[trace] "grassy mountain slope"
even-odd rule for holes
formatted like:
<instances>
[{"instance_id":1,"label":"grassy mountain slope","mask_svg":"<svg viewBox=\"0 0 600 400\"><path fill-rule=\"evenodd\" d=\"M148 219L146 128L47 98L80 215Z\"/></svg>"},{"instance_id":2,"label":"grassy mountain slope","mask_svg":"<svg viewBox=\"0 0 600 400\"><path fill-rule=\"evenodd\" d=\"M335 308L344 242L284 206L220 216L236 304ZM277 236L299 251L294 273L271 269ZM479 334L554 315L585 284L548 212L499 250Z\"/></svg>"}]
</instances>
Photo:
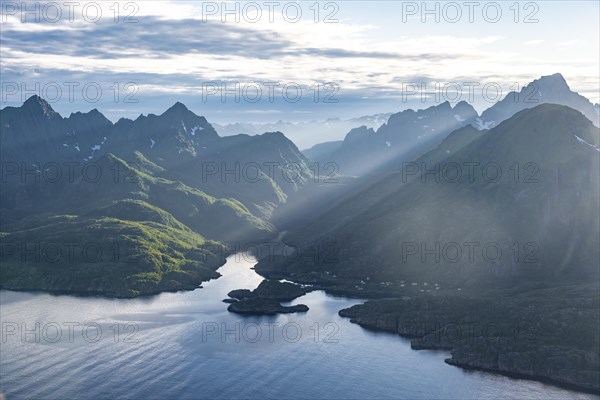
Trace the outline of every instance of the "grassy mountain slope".
<instances>
[{"instance_id":1,"label":"grassy mountain slope","mask_svg":"<svg viewBox=\"0 0 600 400\"><path fill-rule=\"evenodd\" d=\"M171 216L140 203L140 207L166 218L173 226L157 222L144 222L105 217L56 216L48 219L40 226L2 234L0 282L5 289L54 291L87 294L101 294L122 297L132 297L142 294L149 294L167 290L189 289L197 287L202 281L218 277L215 271L222 263L223 248L219 243L206 241L203 237L185 228Z\"/></svg>"}]
</instances>

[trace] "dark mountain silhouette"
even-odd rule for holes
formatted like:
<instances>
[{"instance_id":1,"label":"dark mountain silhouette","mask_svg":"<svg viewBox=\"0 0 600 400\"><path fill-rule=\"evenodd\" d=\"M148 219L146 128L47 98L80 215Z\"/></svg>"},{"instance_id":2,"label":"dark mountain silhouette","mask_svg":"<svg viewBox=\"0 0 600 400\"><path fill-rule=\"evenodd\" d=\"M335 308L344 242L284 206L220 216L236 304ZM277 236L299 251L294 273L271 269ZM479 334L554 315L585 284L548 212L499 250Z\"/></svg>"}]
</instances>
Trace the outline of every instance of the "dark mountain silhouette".
<instances>
[{"instance_id":1,"label":"dark mountain silhouette","mask_svg":"<svg viewBox=\"0 0 600 400\"><path fill-rule=\"evenodd\" d=\"M518 92L510 92L503 99L486 110L482 114L479 122L480 126L489 128L495 126L520 111L528 108L532 108L538 105L547 103L564 105L582 112L585 116L597 126L600 126L598 119L598 115L594 109L594 105L586 98L571 90L563 76L559 73L545 76L533 81L524 87Z\"/></svg>"}]
</instances>

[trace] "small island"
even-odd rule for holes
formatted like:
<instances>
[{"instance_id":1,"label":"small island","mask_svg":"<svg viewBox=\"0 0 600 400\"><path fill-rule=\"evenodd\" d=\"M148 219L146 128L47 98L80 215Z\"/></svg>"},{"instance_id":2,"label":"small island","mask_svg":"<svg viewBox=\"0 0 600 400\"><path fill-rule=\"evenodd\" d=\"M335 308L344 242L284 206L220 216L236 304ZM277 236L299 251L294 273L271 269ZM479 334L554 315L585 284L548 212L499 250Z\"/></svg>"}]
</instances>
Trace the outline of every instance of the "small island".
<instances>
[{"instance_id":1,"label":"small island","mask_svg":"<svg viewBox=\"0 0 600 400\"><path fill-rule=\"evenodd\" d=\"M245 289L234 290L228 293L229 299L222 300L230 304L228 311L242 314L263 315L272 315L282 313L307 312L309 308L303 304L291 306L284 306L279 303L282 301L291 301L311 291L312 289L291 283L265 279L261 282L257 288L252 291Z\"/></svg>"},{"instance_id":2,"label":"small island","mask_svg":"<svg viewBox=\"0 0 600 400\"><path fill-rule=\"evenodd\" d=\"M228 311L241 314L254 315L273 315L283 313L306 312L309 310L308 306L302 304L291 306L283 306L276 299L260 298L256 298L249 298L240 300L233 303L228 306Z\"/></svg>"},{"instance_id":3,"label":"small island","mask_svg":"<svg viewBox=\"0 0 600 400\"><path fill-rule=\"evenodd\" d=\"M291 301L312 291L312 289L296 284L288 282L281 282L276 280L266 279L261 282L257 288L252 291L245 289L240 289L234 290L228 293L228 296L235 299L260 298L274 299L280 301Z\"/></svg>"}]
</instances>

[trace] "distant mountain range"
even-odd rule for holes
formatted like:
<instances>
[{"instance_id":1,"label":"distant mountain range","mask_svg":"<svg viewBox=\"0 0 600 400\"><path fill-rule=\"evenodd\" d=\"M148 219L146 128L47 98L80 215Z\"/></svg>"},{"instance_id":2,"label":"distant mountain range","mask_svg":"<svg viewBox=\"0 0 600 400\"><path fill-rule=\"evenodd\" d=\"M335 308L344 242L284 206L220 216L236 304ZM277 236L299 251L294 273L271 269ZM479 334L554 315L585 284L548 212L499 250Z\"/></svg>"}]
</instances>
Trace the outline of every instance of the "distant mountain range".
<instances>
[{"instance_id":1,"label":"distant mountain range","mask_svg":"<svg viewBox=\"0 0 600 400\"><path fill-rule=\"evenodd\" d=\"M365 126L353 129L346 136L341 146L329 154L320 156L319 161L335 162L339 167L340 172L346 175L364 175L397 169L399 161L409 160L433 147L449 133L454 130L474 122L477 117L476 111L467 102L461 102L453 107L447 101L439 105L416 111L409 109L390 116L389 120L376 131Z\"/></svg>"},{"instance_id":2,"label":"distant mountain range","mask_svg":"<svg viewBox=\"0 0 600 400\"><path fill-rule=\"evenodd\" d=\"M387 122L392 113L383 113L373 115L347 119L332 118L325 120L316 120L296 122L280 121L273 123L254 123L248 122L225 124L212 124L221 136L227 136L241 134L255 135L265 132L277 131L284 132L299 148L304 149L317 143L326 141L341 140L346 132L356 127L364 125L370 128L376 129Z\"/></svg>"},{"instance_id":3,"label":"distant mountain range","mask_svg":"<svg viewBox=\"0 0 600 400\"><path fill-rule=\"evenodd\" d=\"M565 105L581 112L597 126L600 126L598 110L598 105L594 106L589 100L571 90L561 74L547 75L528 84L518 93L512 92L479 115L469 104L463 101L452 107L448 102L422 110L406 110L392 115L387 122L377 129L370 129L366 126L358 127L349 131L343 141L336 141L318 144L303 152L321 163L332 162L337 164L341 173L347 175L364 175L397 169L402 162L414 159L419 155L434 148L450 132L463 126L472 125L480 130L492 128L522 110L548 103Z\"/></svg>"}]
</instances>

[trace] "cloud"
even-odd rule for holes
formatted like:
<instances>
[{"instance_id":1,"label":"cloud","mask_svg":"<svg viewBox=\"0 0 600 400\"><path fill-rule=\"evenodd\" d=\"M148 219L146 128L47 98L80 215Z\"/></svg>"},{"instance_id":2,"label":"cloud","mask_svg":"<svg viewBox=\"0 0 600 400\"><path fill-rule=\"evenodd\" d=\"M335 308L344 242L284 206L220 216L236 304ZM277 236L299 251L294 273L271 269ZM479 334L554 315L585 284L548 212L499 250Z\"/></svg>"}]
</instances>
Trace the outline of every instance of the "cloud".
<instances>
[{"instance_id":1,"label":"cloud","mask_svg":"<svg viewBox=\"0 0 600 400\"><path fill-rule=\"evenodd\" d=\"M71 23L23 23L14 16L2 25L2 42L0 64L3 81L25 82L29 88L34 83L75 81L80 83L99 82L108 89L115 81L121 84L132 82L139 86L139 98L151 97L154 105L163 97L166 106L181 98L199 96L203 83L217 81L229 84L259 82L297 83L306 88L327 82L335 82L339 87L340 107L358 107L391 98L384 110L398 108L397 99L405 82L424 82L431 86L436 82L497 82L507 87L514 83L525 84L541 75L558 71L577 78L569 82L574 88L584 92L592 81L591 94L597 85L597 53L581 52L567 58L561 53L546 54L540 44L554 40L538 30L516 41L514 32L494 26L461 26L460 30L441 29L437 26L398 24L380 13L369 19L369 13L343 15L344 5L337 24L316 24L309 18L293 25L277 18L273 23L223 23L218 20L201 21L197 3L163 2L141 2L136 24L113 23L109 9L106 18L95 24L78 21ZM266 108L296 112L312 112L297 105L266 104ZM560 45L581 45L579 36L562 36ZM333 110L332 105L313 104L311 110Z\"/></svg>"},{"instance_id":2,"label":"cloud","mask_svg":"<svg viewBox=\"0 0 600 400\"><path fill-rule=\"evenodd\" d=\"M522 44L529 46L531 46L538 45L544 43L544 40L540 39L535 39L533 40L526 41Z\"/></svg>"},{"instance_id":3,"label":"cloud","mask_svg":"<svg viewBox=\"0 0 600 400\"><path fill-rule=\"evenodd\" d=\"M587 42L585 40L579 39L573 39L571 40L565 40L558 42L558 45L564 47L570 47L574 46L585 45Z\"/></svg>"},{"instance_id":4,"label":"cloud","mask_svg":"<svg viewBox=\"0 0 600 400\"><path fill-rule=\"evenodd\" d=\"M204 22L194 19L166 20L153 16L138 17L138 23L128 24L118 24L103 22L96 24L87 24L76 30L65 26L57 26L53 29L35 30L11 30L9 26L3 33L3 46L29 53L50 54L104 59L137 57L160 58L167 56L185 54L203 54L265 58L280 56L289 51L292 43L275 32L268 33L259 30L218 23ZM25 25L38 25L32 22Z\"/></svg>"},{"instance_id":5,"label":"cloud","mask_svg":"<svg viewBox=\"0 0 600 400\"><path fill-rule=\"evenodd\" d=\"M345 47L334 47L320 43L318 47L313 43L303 43L271 29L241 24L226 24L214 21L204 22L195 18L167 19L152 15L137 16L137 23L127 24L102 21L96 24L81 24L76 27L64 24L26 22L6 25L3 36L3 46L7 49L17 50L22 53L76 57L107 60L132 59L142 58L152 60L185 55L198 55L221 57L226 60L236 57L250 59L273 60L287 57L291 58L306 57L378 59L388 59L418 61L439 61L464 57L464 54L427 52L412 49L406 52L374 50L363 48L356 48L358 43L342 43ZM33 29L22 29L22 25L31 26ZM354 28L355 33L363 30Z\"/></svg>"}]
</instances>

